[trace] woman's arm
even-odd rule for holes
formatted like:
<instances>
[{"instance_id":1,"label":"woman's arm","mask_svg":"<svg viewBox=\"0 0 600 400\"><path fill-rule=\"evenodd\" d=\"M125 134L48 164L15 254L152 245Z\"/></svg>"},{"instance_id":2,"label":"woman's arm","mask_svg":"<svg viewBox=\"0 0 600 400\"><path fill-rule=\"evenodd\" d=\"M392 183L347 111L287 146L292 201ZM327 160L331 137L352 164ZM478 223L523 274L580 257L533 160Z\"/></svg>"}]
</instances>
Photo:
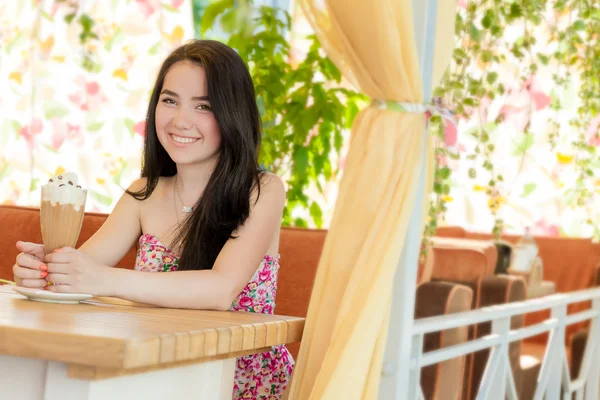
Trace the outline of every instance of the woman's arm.
<instances>
[{"instance_id":1,"label":"woman's arm","mask_svg":"<svg viewBox=\"0 0 600 400\"><path fill-rule=\"evenodd\" d=\"M100 264L111 267L117 264L135 244L141 235L140 212L139 213L140 202L125 192L119 200L105 222L91 238L86 241L78 250L90 256L92 259ZM147 179L143 178L135 181L129 188L130 191L137 191L145 187Z\"/></svg>"},{"instance_id":2,"label":"woman's arm","mask_svg":"<svg viewBox=\"0 0 600 400\"><path fill-rule=\"evenodd\" d=\"M125 270L114 270L114 282L113 291L110 295L142 303L148 303L164 307L226 310L230 308L231 304L249 282L269 248L281 225L281 220L285 203L285 189L279 177L268 173L263 180L258 201L251 210L250 215L244 224L235 234L237 238L228 240L216 260L212 270L194 271L183 271L166 273L143 273Z\"/></svg>"},{"instance_id":3,"label":"woman's arm","mask_svg":"<svg viewBox=\"0 0 600 400\"><path fill-rule=\"evenodd\" d=\"M227 310L252 277L269 248L280 227L285 200L285 188L278 176L267 174L263 180L258 201L251 210L251 214L244 224L236 233L237 238L228 240L218 256L212 270L171 272L167 273L143 273L127 270L113 270L112 289L107 295L138 302L173 308L185 308Z\"/></svg>"},{"instance_id":4,"label":"woman's arm","mask_svg":"<svg viewBox=\"0 0 600 400\"><path fill-rule=\"evenodd\" d=\"M55 273L48 276L49 280L60 284L48 288L53 291L64 292L89 293L98 296L111 296L137 302L172 308L183 308L227 310L252 277L270 246L280 227L285 199L285 189L280 179L273 175L267 175L263 180L259 199L251 210L250 216L243 225L235 234L237 238L228 240L218 256L212 270L170 272L166 273L151 273L109 268L81 259L84 255L69 249L47 256L49 270Z\"/></svg>"}]
</instances>

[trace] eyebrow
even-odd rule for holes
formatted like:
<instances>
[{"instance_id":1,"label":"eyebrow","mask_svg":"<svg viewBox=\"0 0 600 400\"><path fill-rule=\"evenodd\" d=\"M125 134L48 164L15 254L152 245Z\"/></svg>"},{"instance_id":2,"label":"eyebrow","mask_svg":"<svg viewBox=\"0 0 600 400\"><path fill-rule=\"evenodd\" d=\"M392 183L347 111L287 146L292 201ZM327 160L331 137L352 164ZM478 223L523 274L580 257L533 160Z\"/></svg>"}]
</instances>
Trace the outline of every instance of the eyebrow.
<instances>
[{"instance_id":1,"label":"eyebrow","mask_svg":"<svg viewBox=\"0 0 600 400\"><path fill-rule=\"evenodd\" d=\"M179 98L178 97L180 96L178 94L170 90L166 89L161 92L161 95L165 94L168 95ZM200 100L203 101L207 101L209 100L208 96L196 96L191 98L193 99L191 100L196 101Z\"/></svg>"}]
</instances>

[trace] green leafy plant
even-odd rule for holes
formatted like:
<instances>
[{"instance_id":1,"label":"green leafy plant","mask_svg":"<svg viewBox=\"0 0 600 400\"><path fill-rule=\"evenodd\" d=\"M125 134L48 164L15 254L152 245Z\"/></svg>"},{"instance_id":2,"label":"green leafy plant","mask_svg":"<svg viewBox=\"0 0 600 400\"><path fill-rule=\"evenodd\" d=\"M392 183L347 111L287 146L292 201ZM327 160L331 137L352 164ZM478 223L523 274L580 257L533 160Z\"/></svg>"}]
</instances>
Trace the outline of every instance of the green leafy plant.
<instances>
[{"instance_id":1,"label":"green leafy plant","mask_svg":"<svg viewBox=\"0 0 600 400\"><path fill-rule=\"evenodd\" d=\"M322 204L315 197L308 194L310 189L324 197L326 184L337 179L340 172L339 161L342 154L343 132L349 128L362 103L366 103L366 97L344 86L340 72L321 50L316 36L310 36L310 47L304 59L293 65L290 56L290 46L286 36L291 27L291 17L286 11L266 6L254 7L251 1L220 0L210 3L204 10L200 23L200 35L224 40L246 60L253 78L263 122L264 131L260 159L261 164L284 179L288 185L287 202L283 220L283 224L304 227L309 225L322 226L323 222ZM220 38L214 27L220 27L222 31Z\"/></svg>"}]
</instances>

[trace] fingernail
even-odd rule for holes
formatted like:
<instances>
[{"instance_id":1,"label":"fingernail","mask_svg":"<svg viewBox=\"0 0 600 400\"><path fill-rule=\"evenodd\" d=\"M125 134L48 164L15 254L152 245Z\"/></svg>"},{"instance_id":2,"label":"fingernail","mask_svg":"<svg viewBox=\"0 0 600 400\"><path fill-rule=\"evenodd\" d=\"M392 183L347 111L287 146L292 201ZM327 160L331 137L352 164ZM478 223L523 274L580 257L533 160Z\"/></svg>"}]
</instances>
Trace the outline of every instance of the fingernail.
<instances>
[{"instance_id":1,"label":"fingernail","mask_svg":"<svg viewBox=\"0 0 600 400\"><path fill-rule=\"evenodd\" d=\"M48 276L48 272L43 271L43 272L40 273L41 278L46 278L44 277Z\"/></svg>"},{"instance_id":2,"label":"fingernail","mask_svg":"<svg viewBox=\"0 0 600 400\"><path fill-rule=\"evenodd\" d=\"M45 264L41 263L39 269L42 271L47 271L48 269L48 268Z\"/></svg>"}]
</instances>

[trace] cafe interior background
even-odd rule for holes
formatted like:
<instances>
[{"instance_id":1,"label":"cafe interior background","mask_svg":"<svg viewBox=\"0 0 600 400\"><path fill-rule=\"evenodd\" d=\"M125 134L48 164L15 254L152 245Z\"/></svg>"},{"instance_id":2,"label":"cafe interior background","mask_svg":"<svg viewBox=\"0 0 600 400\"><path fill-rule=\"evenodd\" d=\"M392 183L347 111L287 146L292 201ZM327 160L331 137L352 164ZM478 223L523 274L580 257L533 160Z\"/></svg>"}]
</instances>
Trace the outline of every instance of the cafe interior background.
<instances>
[{"instance_id":1,"label":"cafe interior background","mask_svg":"<svg viewBox=\"0 0 600 400\"><path fill-rule=\"evenodd\" d=\"M348 145L348 129L357 110L369 103L340 77L317 43L299 5L292 0L254 0L252 17L261 18L254 26L239 24L248 14L243 2L196 0L79 0L4 2L0 6L0 147L0 203L39 206L40 184L59 171L75 170L90 190L86 211L110 212L125 187L139 175L145 114L151 85L161 61L173 48L196 36L228 41L237 35L255 35L262 31L281 36L290 48L269 49L265 44L266 51L281 54L273 80L261 79L257 92L272 91L272 96L263 96L263 118L266 122L262 164L285 178L289 190L285 225L328 228ZM476 232L500 232L521 234L528 226L535 235L600 238L598 223L600 216L600 161L598 157L600 114L592 112L580 90L587 83L580 78L586 71L577 60L564 67L551 56L557 49L577 46L571 56L576 58L583 47L555 34L573 18L569 13L558 14L550 7L542 13L544 20L533 23L523 16L505 20L500 37L489 36L481 48L474 48L474 33L458 25L452 64L439 89L455 109L457 103L478 105L459 109L457 128L438 133L436 182L429 218L430 225L457 225ZM284 114L264 100L294 101L295 89L305 84L313 95L305 97L306 107L295 116L283 115L285 128L278 130L271 125ZM458 18L467 18L467 6L478 1L458 0ZM262 6L275 9L279 24L269 19ZM321 111L337 117L327 123L315 116ZM250 58L255 77L266 68ZM294 70L305 71L310 64L312 72L301 77L292 76ZM278 88L273 82L283 77L289 82ZM524 29L535 42L524 44ZM564 83L555 77L570 75ZM461 88L459 73L467 80ZM481 36L490 33L481 27ZM464 61L473 54L477 59ZM474 82L483 81L480 89Z\"/></svg>"},{"instance_id":2,"label":"cafe interior background","mask_svg":"<svg viewBox=\"0 0 600 400\"><path fill-rule=\"evenodd\" d=\"M109 213L129 183L139 176L147 102L157 70L167 54L190 38L211 38L227 42L245 58L254 77L264 128L261 165L282 177L288 189L284 226L329 228L350 142L350 127L359 110L369 105L370 99L357 91L325 54L296 0L36 0L0 2L0 204L39 207L40 185L57 173L74 170L89 190L86 211ZM457 0L454 47L449 67L433 94L452 110L458 124L446 123L434 115L428 122L435 147L435 170L425 230L425 241L442 226L461 227L472 237L521 237L527 229L538 238L574 238L560 243L566 254L574 249L575 239L600 240L600 50L600 6L591 0L524 0L500 2L481 0ZM587 289L593 283L569 282L565 260L546 257L544 283L551 283L551 293ZM542 244L540 258L556 247L556 242ZM577 259L579 271L592 269ZM598 262L582 252L581 259Z\"/></svg>"}]
</instances>

